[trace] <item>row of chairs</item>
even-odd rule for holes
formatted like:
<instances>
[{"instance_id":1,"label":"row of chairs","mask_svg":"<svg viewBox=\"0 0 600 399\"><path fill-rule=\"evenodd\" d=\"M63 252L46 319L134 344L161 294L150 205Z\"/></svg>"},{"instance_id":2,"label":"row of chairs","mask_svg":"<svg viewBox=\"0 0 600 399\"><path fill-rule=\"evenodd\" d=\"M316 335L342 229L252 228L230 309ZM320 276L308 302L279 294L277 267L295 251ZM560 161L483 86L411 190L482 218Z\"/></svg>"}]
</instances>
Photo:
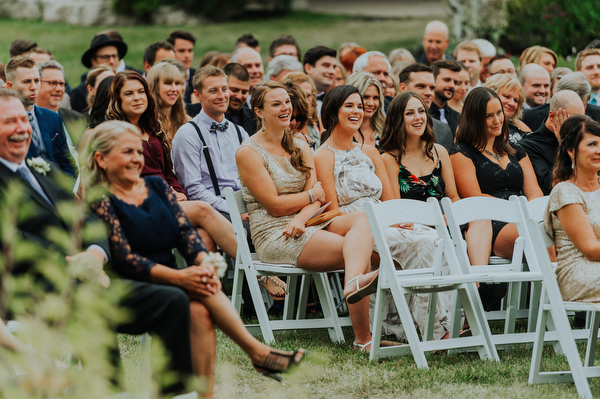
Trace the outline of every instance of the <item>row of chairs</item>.
<instances>
[{"instance_id":1,"label":"row of chairs","mask_svg":"<svg viewBox=\"0 0 600 399\"><path fill-rule=\"evenodd\" d=\"M447 197L439 201L431 198L426 202L402 199L364 206L381 260L372 331L371 360L394 356L411 354L419 368L428 368L425 353L440 350L476 350L481 358L500 362L497 349L508 349L516 343L534 343L529 384L573 381L581 397L592 397L587 379L600 376L600 367L593 366L600 319L596 308L582 303L563 303L546 247L553 244L540 225L548 201L547 197L529 202L523 197L514 196L507 200L485 197L466 198L453 203ZM273 331L327 328L333 342L344 342L342 327L350 324L348 318L338 317L326 274L307 271L291 265L274 265L261 262L249 251L241 219L235 216L246 211L240 192L227 189L225 193L235 230L238 246L232 301L239 310L241 302L241 286L243 278L247 278L258 319L253 332L261 333L266 342L274 342ZM435 228L438 236L432 268L418 270L396 270L382 230L399 223L419 223ZM471 266L460 227L475 220L494 220L516 224L519 235L510 261L491 260L489 266ZM288 276L289 295L285 305L283 320L269 320L261 299L260 288L255 277L262 275ZM475 283L508 284L508 294L500 317L504 320L504 333L492 335L487 319L498 319L498 312L484 312ZM393 297L409 345L380 347L384 297L389 292ZM449 340L432 340L432 334L437 292L455 290L456 303ZM307 289L301 289L300 298L296 304L294 290L300 277L305 287L308 276L314 279L323 312L323 319L305 319L303 303ZM429 293L429 326L422 336L418 335L405 295ZM543 343L552 343L556 352L566 355L571 371L540 372ZM589 311L592 317L586 330L571 330L567 311ZM515 319L520 316L528 317L527 332L515 333ZM459 337L463 309L473 336ZM588 339L585 362L581 362L576 344L579 339ZM300 306L294 316L294 305ZM525 294L529 292L529 307Z\"/></svg>"}]
</instances>

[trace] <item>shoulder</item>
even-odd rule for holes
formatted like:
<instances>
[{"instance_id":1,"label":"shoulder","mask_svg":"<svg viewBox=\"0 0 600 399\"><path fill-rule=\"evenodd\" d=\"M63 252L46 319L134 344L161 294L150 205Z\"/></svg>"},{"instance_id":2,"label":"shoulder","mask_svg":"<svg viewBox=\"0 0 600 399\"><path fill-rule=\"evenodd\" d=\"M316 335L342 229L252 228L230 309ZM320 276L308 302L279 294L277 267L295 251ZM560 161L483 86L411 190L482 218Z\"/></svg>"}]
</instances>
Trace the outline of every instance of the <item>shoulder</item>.
<instances>
[{"instance_id":1,"label":"shoulder","mask_svg":"<svg viewBox=\"0 0 600 399\"><path fill-rule=\"evenodd\" d=\"M438 151L437 152L438 156L440 159L447 159L449 156L448 152L445 147L440 144L434 143L434 152Z\"/></svg>"},{"instance_id":2,"label":"shoulder","mask_svg":"<svg viewBox=\"0 0 600 399\"><path fill-rule=\"evenodd\" d=\"M527 153L523 147L522 147L519 142L518 144L511 144L511 145L516 151L515 156L519 161L527 156Z\"/></svg>"},{"instance_id":3,"label":"shoulder","mask_svg":"<svg viewBox=\"0 0 600 399\"><path fill-rule=\"evenodd\" d=\"M461 142L460 142L458 143L457 143L452 147L450 151L450 155L453 155L459 153L467 157L472 159L475 155L475 149L471 146Z\"/></svg>"},{"instance_id":4,"label":"shoulder","mask_svg":"<svg viewBox=\"0 0 600 399\"><path fill-rule=\"evenodd\" d=\"M261 157L259 152L261 148L258 144L253 141L250 137L240 145L236 151L236 160L241 160L250 158L251 159L256 159L256 157Z\"/></svg>"},{"instance_id":5,"label":"shoulder","mask_svg":"<svg viewBox=\"0 0 600 399\"><path fill-rule=\"evenodd\" d=\"M173 141L173 147L177 146L182 143L188 142L195 137L197 138L197 132L192 124L193 120L191 120L184 124L179 128L174 136Z\"/></svg>"},{"instance_id":6,"label":"shoulder","mask_svg":"<svg viewBox=\"0 0 600 399\"><path fill-rule=\"evenodd\" d=\"M583 204L584 202L581 190L574 184L568 181L563 181L554 186L550 194L548 209L549 212L554 212L562 208L567 205L574 204Z\"/></svg>"},{"instance_id":7,"label":"shoulder","mask_svg":"<svg viewBox=\"0 0 600 399\"><path fill-rule=\"evenodd\" d=\"M316 165L324 165L329 163L333 165L335 157L333 150L330 147L326 145L322 145L313 153Z\"/></svg>"},{"instance_id":8,"label":"shoulder","mask_svg":"<svg viewBox=\"0 0 600 399\"><path fill-rule=\"evenodd\" d=\"M377 163L382 161L382 157L377 148L371 145L367 144L363 145L361 149L363 153L369 157L373 162L373 163Z\"/></svg>"},{"instance_id":9,"label":"shoulder","mask_svg":"<svg viewBox=\"0 0 600 399\"><path fill-rule=\"evenodd\" d=\"M36 112L36 116L41 117L47 120L56 121L60 121L61 119L59 113L43 107L36 106L35 108Z\"/></svg>"}]
</instances>

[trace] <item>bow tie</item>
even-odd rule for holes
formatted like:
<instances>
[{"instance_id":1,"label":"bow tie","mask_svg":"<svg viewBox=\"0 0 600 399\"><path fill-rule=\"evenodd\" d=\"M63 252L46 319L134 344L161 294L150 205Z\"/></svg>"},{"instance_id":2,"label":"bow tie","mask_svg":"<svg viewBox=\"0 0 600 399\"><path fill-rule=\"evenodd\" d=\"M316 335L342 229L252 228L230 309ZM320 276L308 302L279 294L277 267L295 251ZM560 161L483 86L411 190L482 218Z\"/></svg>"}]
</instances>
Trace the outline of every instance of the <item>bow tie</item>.
<instances>
[{"instance_id":1,"label":"bow tie","mask_svg":"<svg viewBox=\"0 0 600 399\"><path fill-rule=\"evenodd\" d=\"M225 122L221 123L212 122L210 129L210 133L216 133L217 130L222 131L226 131L228 128L228 121L223 121Z\"/></svg>"}]
</instances>

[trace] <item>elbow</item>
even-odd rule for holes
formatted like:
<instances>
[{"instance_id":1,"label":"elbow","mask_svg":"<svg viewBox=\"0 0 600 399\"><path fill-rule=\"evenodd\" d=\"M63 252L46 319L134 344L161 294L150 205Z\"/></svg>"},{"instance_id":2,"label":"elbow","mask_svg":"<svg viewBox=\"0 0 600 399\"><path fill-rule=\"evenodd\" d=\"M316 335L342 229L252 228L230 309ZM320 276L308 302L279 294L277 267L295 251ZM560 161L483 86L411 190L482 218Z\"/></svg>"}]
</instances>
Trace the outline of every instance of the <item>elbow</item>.
<instances>
[{"instance_id":1,"label":"elbow","mask_svg":"<svg viewBox=\"0 0 600 399\"><path fill-rule=\"evenodd\" d=\"M581 248L580 251L585 258L590 261L600 261L600 244L590 247Z\"/></svg>"}]
</instances>

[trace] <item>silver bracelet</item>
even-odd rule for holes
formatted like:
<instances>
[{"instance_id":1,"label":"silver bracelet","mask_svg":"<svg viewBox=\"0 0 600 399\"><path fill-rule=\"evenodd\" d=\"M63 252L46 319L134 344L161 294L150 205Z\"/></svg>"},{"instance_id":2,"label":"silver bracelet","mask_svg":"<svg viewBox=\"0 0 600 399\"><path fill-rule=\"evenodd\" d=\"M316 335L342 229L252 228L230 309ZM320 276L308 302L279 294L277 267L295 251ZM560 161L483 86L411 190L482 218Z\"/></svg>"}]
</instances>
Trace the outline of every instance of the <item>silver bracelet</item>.
<instances>
[{"instance_id":1,"label":"silver bracelet","mask_svg":"<svg viewBox=\"0 0 600 399\"><path fill-rule=\"evenodd\" d=\"M311 190L310 189L307 191L310 199L310 204L314 203L315 201L315 199Z\"/></svg>"}]
</instances>

